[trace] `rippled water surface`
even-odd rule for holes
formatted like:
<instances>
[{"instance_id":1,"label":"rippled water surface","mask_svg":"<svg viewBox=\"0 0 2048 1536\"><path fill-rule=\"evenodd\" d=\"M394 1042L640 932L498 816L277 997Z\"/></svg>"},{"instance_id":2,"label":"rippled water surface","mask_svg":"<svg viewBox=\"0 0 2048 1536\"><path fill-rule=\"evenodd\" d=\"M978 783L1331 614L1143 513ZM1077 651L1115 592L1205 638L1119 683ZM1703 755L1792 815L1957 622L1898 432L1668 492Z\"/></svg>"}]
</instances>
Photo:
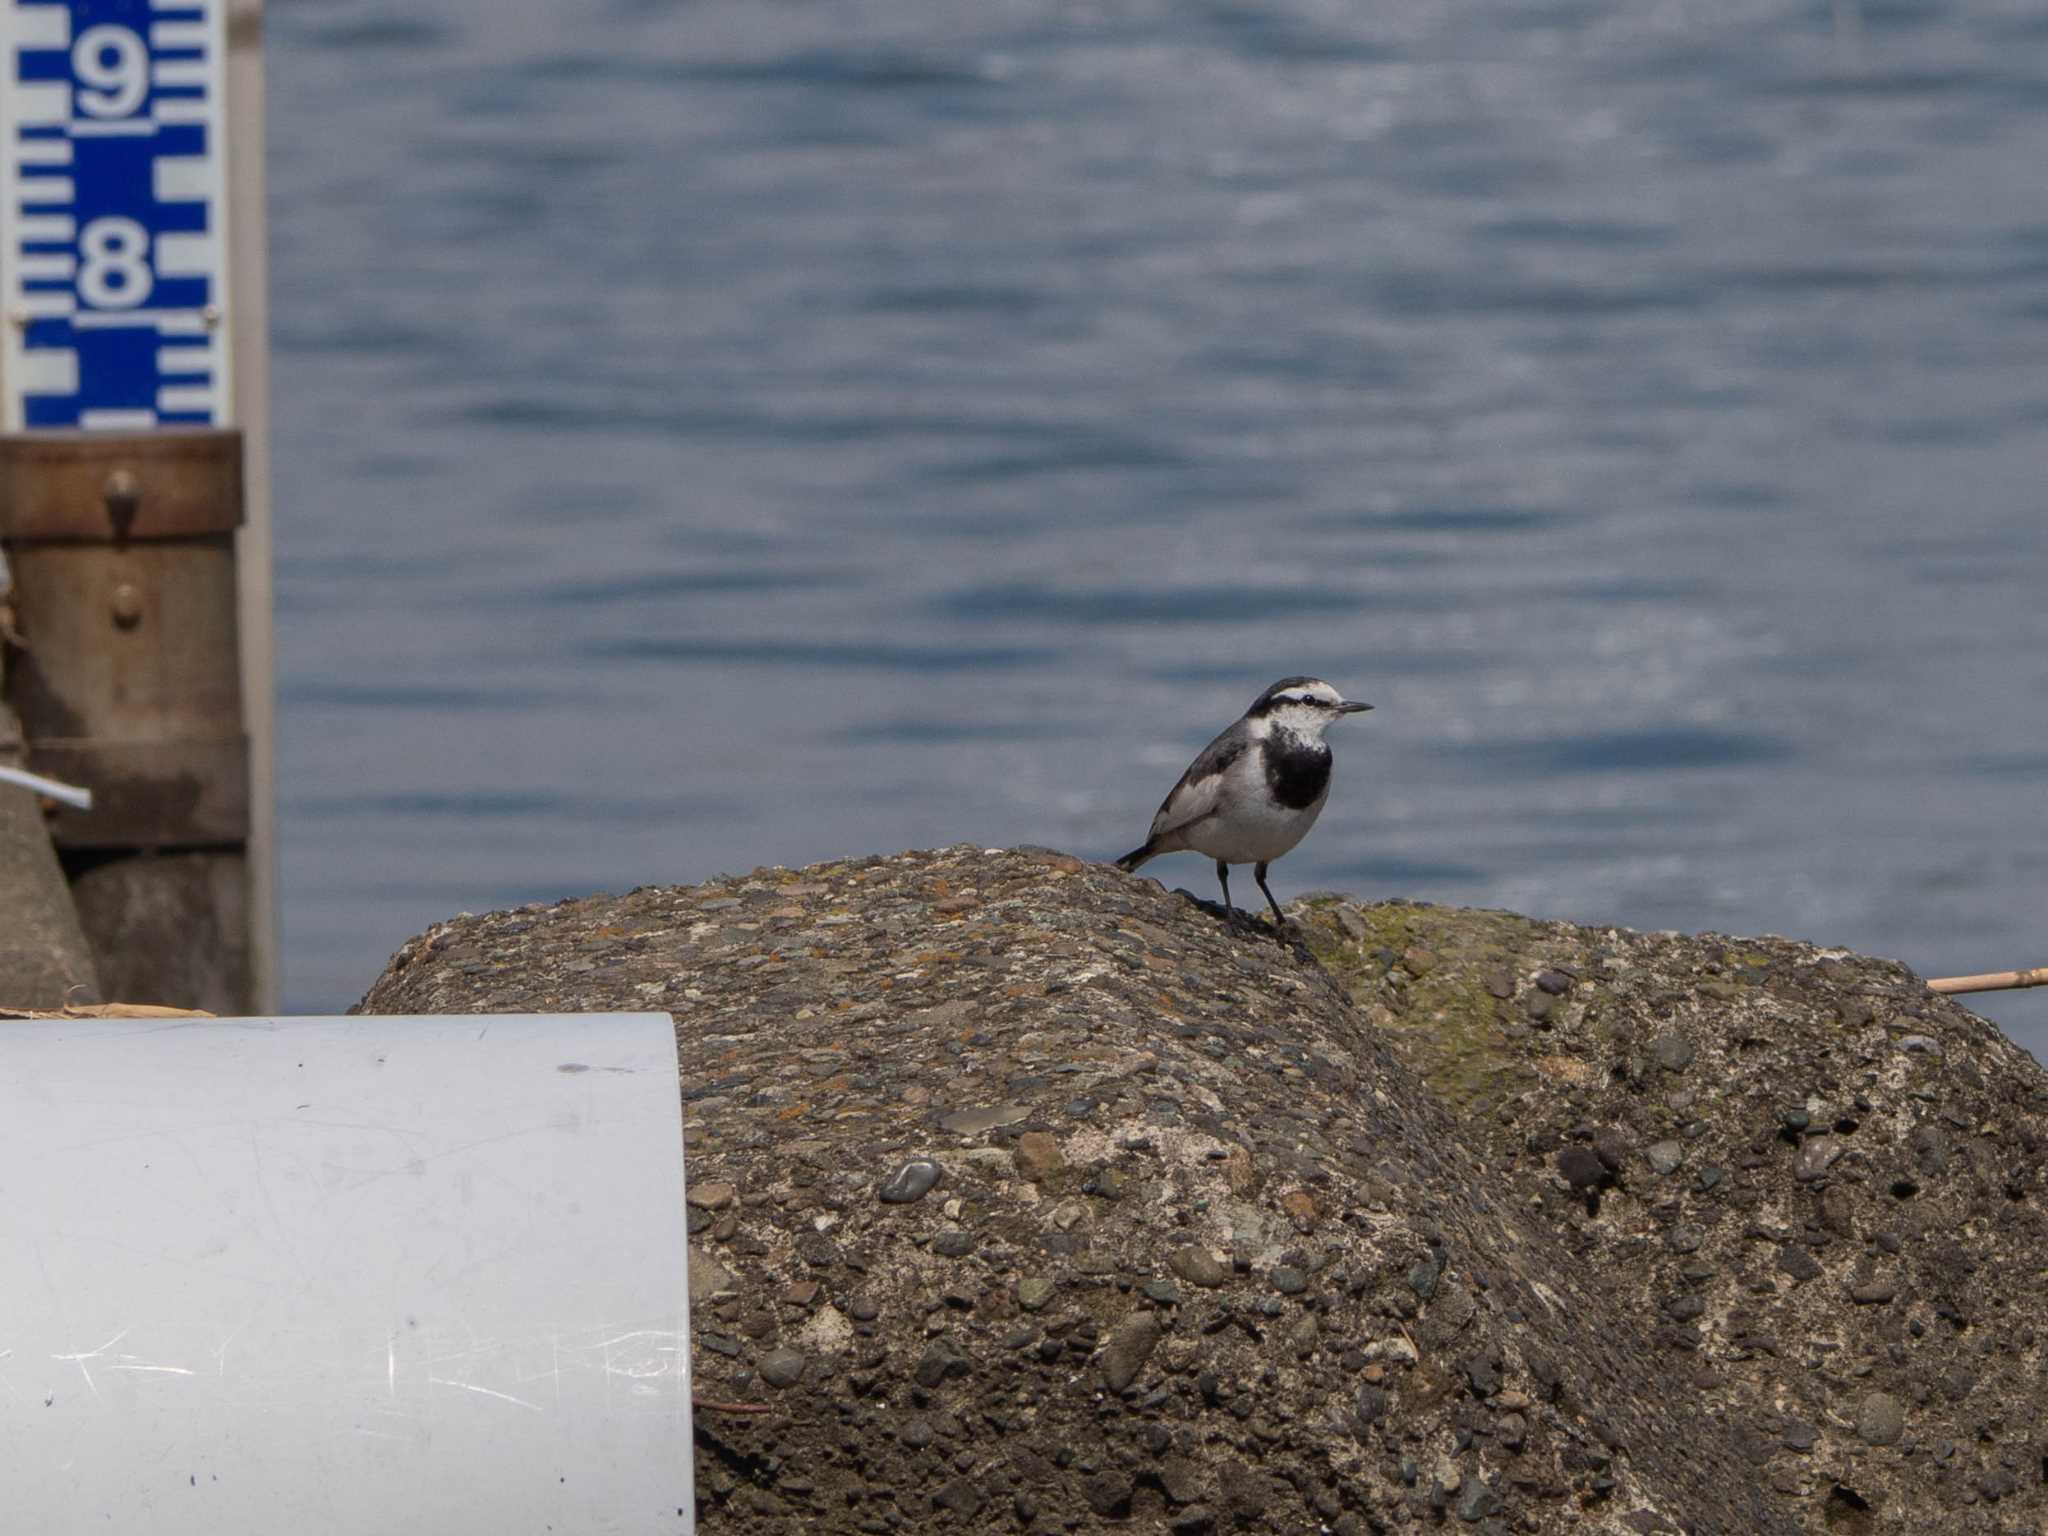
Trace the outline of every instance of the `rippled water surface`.
<instances>
[{"instance_id":1,"label":"rippled water surface","mask_svg":"<svg viewBox=\"0 0 2048 1536\"><path fill-rule=\"evenodd\" d=\"M1274 880L1646 926L1781 932L1901 956L1928 974L2048 962L2048 20L2021 4L1834 0L1382 4L1160 0L773 0L299 0L270 7L287 1002L345 1005L408 934L453 911L949 841L1049 843L1104 857L1133 845L1185 758L1277 675L1318 672L1380 708L1339 728L1339 780L1322 824ZM1985 1006L2037 1049L2048 1043L2048 998L2022 993ZM1203 861L1181 855L1151 871L1208 892Z\"/></svg>"}]
</instances>

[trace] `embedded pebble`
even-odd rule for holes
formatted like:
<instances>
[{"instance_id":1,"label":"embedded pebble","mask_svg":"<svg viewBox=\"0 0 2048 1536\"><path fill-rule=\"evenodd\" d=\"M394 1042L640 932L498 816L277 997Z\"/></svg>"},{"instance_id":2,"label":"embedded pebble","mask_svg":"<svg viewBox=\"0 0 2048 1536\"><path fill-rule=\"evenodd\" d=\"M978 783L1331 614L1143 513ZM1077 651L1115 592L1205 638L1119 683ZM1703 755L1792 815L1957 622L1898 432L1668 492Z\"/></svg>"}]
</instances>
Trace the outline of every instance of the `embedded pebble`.
<instances>
[{"instance_id":1,"label":"embedded pebble","mask_svg":"<svg viewBox=\"0 0 2048 1536\"><path fill-rule=\"evenodd\" d=\"M1840 1140L1832 1136L1817 1136L1803 1142L1795 1169L1795 1177L1802 1182L1811 1182L1822 1178L1843 1154L1844 1149Z\"/></svg>"},{"instance_id":2,"label":"embedded pebble","mask_svg":"<svg viewBox=\"0 0 2048 1536\"><path fill-rule=\"evenodd\" d=\"M1857 1434L1865 1443L1875 1446L1895 1445L1903 1436L1905 1424L1904 1408L1895 1397L1883 1392L1871 1392L1864 1396L1858 1406L1856 1422Z\"/></svg>"},{"instance_id":3,"label":"embedded pebble","mask_svg":"<svg viewBox=\"0 0 2048 1536\"><path fill-rule=\"evenodd\" d=\"M1033 1183L1042 1183L1060 1173L1067 1165L1056 1138L1046 1132L1033 1131L1024 1133L1016 1142L1012 1153L1018 1174Z\"/></svg>"},{"instance_id":4,"label":"embedded pebble","mask_svg":"<svg viewBox=\"0 0 2048 1536\"><path fill-rule=\"evenodd\" d=\"M883 1203L902 1204L914 1202L929 1192L939 1181L942 1171L938 1163L923 1159L914 1159L901 1164L878 1189L878 1197Z\"/></svg>"},{"instance_id":5,"label":"embedded pebble","mask_svg":"<svg viewBox=\"0 0 2048 1536\"><path fill-rule=\"evenodd\" d=\"M759 1364L759 1372L763 1380L779 1390L796 1385L800 1380L807 1364L805 1355L787 1348L774 1350L763 1356Z\"/></svg>"},{"instance_id":6,"label":"embedded pebble","mask_svg":"<svg viewBox=\"0 0 2048 1536\"><path fill-rule=\"evenodd\" d=\"M1204 1247L1197 1245L1187 1245L1172 1250L1168 1259L1169 1266L1181 1279L1194 1286L1205 1288L1214 1288L1223 1285L1227 1278L1227 1273L1220 1262Z\"/></svg>"},{"instance_id":7,"label":"embedded pebble","mask_svg":"<svg viewBox=\"0 0 2048 1536\"><path fill-rule=\"evenodd\" d=\"M1158 1313L1140 1310L1127 1320L1111 1338L1102 1355L1102 1369L1105 1382L1113 1393L1121 1393L1131 1385L1163 1336Z\"/></svg>"},{"instance_id":8,"label":"embedded pebble","mask_svg":"<svg viewBox=\"0 0 2048 1536\"><path fill-rule=\"evenodd\" d=\"M940 1128L955 1134L968 1135L977 1134L1026 1119L1031 1112L1027 1106L1007 1103L992 1106L963 1109L942 1116L939 1122Z\"/></svg>"},{"instance_id":9,"label":"embedded pebble","mask_svg":"<svg viewBox=\"0 0 2048 1536\"><path fill-rule=\"evenodd\" d=\"M1696 1052L1692 1042L1682 1035L1667 1034L1659 1037L1652 1043L1652 1053L1659 1066L1670 1073L1680 1073L1690 1066L1695 1058Z\"/></svg>"},{"instance_id":10,"label":"embedded pebble","mask_svg":"<svg viewBox=\"0 0 2048 1536\"><path fill-rule=\"evenodd\" d=\"M1647 1150L1647 1157L1654 1171L1661 1175L1669 1175L1683 1163L1684 1151L1682 1143L1670 1139L1652 1144Z\"/></svg>"},{"instance_id":11,"label":"embedded pebble","mask_svg":"<svg viewBox=\"0 0 2048 1536\"><path fill-rule=\"evenodd\" d=\"M1083 1480L1082 1489L1084 1499L1094 1513L1105 1519L1121 1519L1129 1515L1135 1490L1134 1481L1128 1474L1113 1470L1099 1472Z\"/></svg>"}]
</instances>

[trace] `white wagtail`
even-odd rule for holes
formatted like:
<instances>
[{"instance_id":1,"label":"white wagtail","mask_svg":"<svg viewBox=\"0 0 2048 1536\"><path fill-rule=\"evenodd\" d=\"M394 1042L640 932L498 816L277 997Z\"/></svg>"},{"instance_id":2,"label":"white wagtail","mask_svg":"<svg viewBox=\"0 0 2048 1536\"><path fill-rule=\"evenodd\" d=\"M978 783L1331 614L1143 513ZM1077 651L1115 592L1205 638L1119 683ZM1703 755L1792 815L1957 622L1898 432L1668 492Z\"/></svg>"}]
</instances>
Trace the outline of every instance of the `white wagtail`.
<instances>
[{"instance_id":1,"label":"white wagtail","mask_svg":"<svg viewBox=\"0 0 2048 1536\"><path fill-rule=\"evenodd\" d=\"M1346 701L1333 685L1312 677L1289 677L1269 686L1236 721L1196 757L1157 811L1146 843L1116 861L1121 868L1132 871L1159 854L1190 849L1214 858L1226 911L1233 911L1228 888L1229 865L1253 863L1255 878L1283 930L1286 921L1265 880L1268 865L1295 847L1314 825L1328 797L1333 755L1323 736L1329 725L1342 716L1372 709L1369 704Z\"/></svg>"}]
</instances>

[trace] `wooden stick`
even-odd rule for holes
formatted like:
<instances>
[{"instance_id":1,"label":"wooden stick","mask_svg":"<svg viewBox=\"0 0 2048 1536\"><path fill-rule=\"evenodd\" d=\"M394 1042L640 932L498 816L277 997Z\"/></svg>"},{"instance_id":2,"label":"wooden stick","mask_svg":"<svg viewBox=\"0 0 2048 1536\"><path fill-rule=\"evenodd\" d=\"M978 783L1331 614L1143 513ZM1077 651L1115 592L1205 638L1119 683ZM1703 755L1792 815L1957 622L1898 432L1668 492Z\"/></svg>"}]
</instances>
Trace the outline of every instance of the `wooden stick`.
<instances>
[{"instance_id":1,"label":"wooden stick","mask_svg":"<svg viewBox=\"0 0 2048 1536\"><path fill-rule=\"evenodd\" d=\"M693 1396L693 1408L715 1412L743 1414L768 1414L774 1411L772 1405L710 1399Z\"/></svg>"},{"instance_id":2,"label":"wooden stick","mask_svg":"<svg viewBox=\"0 0 2048 1536\"><path fill-rule=\"evenodd\" d=\"M2030 969L1935 979L1926 983L1931 991L1947 994L1969 993L2048 986L2048 966Z\"/></svg>"}]
</instances>

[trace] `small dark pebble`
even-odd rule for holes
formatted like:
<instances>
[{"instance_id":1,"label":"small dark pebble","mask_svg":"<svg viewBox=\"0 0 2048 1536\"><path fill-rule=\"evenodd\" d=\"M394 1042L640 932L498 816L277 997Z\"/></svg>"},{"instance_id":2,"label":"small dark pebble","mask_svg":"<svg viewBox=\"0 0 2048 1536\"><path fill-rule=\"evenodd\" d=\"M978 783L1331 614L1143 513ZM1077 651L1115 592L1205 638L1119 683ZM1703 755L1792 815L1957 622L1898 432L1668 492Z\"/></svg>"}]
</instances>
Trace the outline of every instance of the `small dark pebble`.
<instances>
[{"instance_id":1,"label":"small dark pebble","mask_svg":"<svg viewBox=\"0 0 2048 1536\"><path fill-rule=\"evenodd\" d=\"M1275 1268L1271 1275L1271 1282L1274 1288L1284 1295L1294 1295L1299 1294L1306 1289L1307 1279L1300 1270L1291 1266L1282 1265Z\"/></svg>"},{"instance_id":2,"label":"small dark pebble","mask_svg":"<svg viewBox=\"0 0 2048 1536\"><path fill-rule=\"evenodd\" d=\"M1691 1065L1695 1058L1695 1049L1691 1041L1682 1035L1667 1034L1658 1037L1651 1045L1652 1054L1660 1067L1674 1074L1682 1072Z\"/></svg>"},{"instance_id":3,"label":"small dark pebble","mask_svg":"<svg viewBox=\"0 0 2048 1536\"><path fill-rule=\"evenodd\" d=\"M914 1378L919 1385L928 1389L937 1387L947 1379L968 1374L971 1363L951 1344L942 1339L931 1344L920 1358L914 1370Z\"/></svg>"},{"instance_id":4,"label":"small dark pebble","mask_svg":"<svg viewBox=\"0 0 2048 1536\"><path fill-rule=\"evenodd\" d=\"M1462 1521L1475 1524L1499 1512L1500 1502L1491 1487L1477 1477L1464 1480L1455 1510Z\"/></svg>"},{"instance_id":5,"label":"small dark pebble","mask_svg":"<svg viewBox=\"0 0 2048 1536\"><path fill-rule=\"evenodd\" d=\"M1544 992L1554 996L1561 996L1568 992L1572 983L1571 978L1564 973L1553 969L1546 969L1538 974L1535 981L1536 986Z\"/></svg>"},{"instance_id":6,"label":"small dark pebble","mask_svg":"<svg viewBox=\"0 0 2048 1536\"><path fill-rule=\"evenodd\" d=\"M1864 1397L1858 1407L1856 1426L1859 1437L1868 1444L1876 1446L1895 1445L1902 1438L1905 1426L1904 1411L1897 1399L1884 1392L1873 1392Z\"/></svg>"},{"instance_id":7,"label":"small dark pebble","mask_svg":"<svg viewBox=\"0 0 2048 1536\"><path fill-rule=\"evenodd\" d=\"M985 1496L975 1481L965 1477L956 1477L945 1485L934 1498L934 1502L965 1519L973 1519L984 1508Z\"/></svg>"},{"instance_id":8,"label":"small dark pebble","mask_svg":"<svg viewBox=\"0 0 2048 1536\"><path fill-rule=\"evenodd\" d=\"M770 1350L762 1359L762 1379L779 1391L802 1380L805 1361L795 1350Z\"/></svg>"},{"instance_id":9,"label":"small dark pebble","mask_svg":"<svg viewBox=\"0 0 2048 1536\"><path fill-rule=\"evenodd\" d=\"M1120 1519L1129 1515L1134 1491L1134 1483L1129 1474L1106 1469L1087 1478L1082 1483L1083 1497L1095 1514L1106 1519Z\"/></svg>"},{"instance_id":10,"label":"small dark pebble","mask_svg":"<svg viewBox=\"0 0 2048 1536\"><path fill-rule=\"evenodd\" d=\"M1440 1257L1432 1253L1430 1257L1424 1259L1411 1268L1407 1277L1407 1283L1417 1296L1426 1301L1433 1297L1442 1268Z\"/></svg>"}]
</instances>

